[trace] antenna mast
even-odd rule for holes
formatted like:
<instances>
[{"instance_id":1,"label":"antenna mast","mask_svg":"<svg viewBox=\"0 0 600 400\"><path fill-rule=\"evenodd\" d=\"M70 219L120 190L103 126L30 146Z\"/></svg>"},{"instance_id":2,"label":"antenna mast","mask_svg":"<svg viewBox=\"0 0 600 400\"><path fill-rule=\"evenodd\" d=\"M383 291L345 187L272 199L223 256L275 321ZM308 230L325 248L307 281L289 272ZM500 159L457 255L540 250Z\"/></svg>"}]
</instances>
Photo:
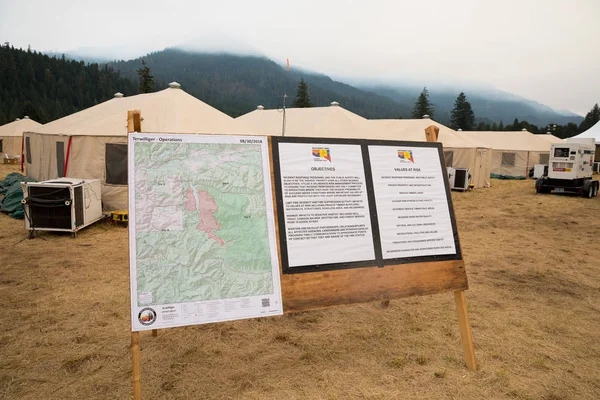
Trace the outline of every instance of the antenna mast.
<instances>
[{"instance_id":1,"label":"antenna mast","mask_svg":"<svg viewBox=\"0 0 600 400\"><path fill-rule=\"evenodd\" d=\"M282 127L282 136L285 136L286 120L286 102L287 98L286 89L286 85L284 81L284 89L283 104L283 108L282 112L283 116ZM286 58L286 69L289 73L290 69L290 63L289 58Z\"/></svg>"},{"instance_id":2,"label":"antenna mast","mask_svg":"<svg viewBox=\"0 0 600 400\"><path fill-rule=\"evenodd\" d=\"M282 136L285 136L286 120L286 104L287 94L284 93L283 100L283 115L282 132Z\"/></svg>"}]
</instances>

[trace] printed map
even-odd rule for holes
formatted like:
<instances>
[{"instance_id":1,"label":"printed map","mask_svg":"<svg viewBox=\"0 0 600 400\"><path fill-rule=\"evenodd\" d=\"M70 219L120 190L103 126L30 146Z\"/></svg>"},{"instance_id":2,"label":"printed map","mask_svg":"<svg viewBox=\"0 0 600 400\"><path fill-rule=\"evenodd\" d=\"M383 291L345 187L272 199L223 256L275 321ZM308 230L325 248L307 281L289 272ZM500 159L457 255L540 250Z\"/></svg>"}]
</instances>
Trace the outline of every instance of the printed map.
<instances>
[{"instance_id":1,"label":"printed map","mask_svg":"<svg viewBox=\"0 0 600 400\"><path fill-rule=\"evenodd\" d=\"M272 294L274 290L265 200L262 153L260 144L187 143L137 142L134 149L135 165L135 206L137 277L137 302L139 306L237 298Z\"/></svg>"}]
</instances>

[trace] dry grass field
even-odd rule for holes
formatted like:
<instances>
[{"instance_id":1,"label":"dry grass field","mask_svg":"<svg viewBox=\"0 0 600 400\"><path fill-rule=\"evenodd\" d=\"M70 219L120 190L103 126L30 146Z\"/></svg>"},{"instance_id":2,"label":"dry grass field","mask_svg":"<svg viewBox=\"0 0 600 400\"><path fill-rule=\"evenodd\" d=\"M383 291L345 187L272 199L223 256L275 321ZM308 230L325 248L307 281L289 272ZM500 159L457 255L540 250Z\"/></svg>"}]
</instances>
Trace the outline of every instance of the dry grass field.
<instances>
[{"instance_id":1,"label":"dry grass field","mask_svg":"<svg viewBox=\"0 0 600 400\"><path fill-rule=\"evenodd\" d=\"M479 370L473 373L465 369L452 293L392 301L387 309L378 303L347 306L266 319L160 330L158 337L141 333L143 398L149 399L600 399L600 198L588 199L567 196L535 195L532 180L524 181L493 181L493 188L453 195L470 286L467 295ZM83 230L75 240L68 235L44 233L29 241L22 222L0 214L0 399L131 399L131 378L127 230L107 222ZM11 171L0 166L0 177Z\"/></svg>"}]
</instances>

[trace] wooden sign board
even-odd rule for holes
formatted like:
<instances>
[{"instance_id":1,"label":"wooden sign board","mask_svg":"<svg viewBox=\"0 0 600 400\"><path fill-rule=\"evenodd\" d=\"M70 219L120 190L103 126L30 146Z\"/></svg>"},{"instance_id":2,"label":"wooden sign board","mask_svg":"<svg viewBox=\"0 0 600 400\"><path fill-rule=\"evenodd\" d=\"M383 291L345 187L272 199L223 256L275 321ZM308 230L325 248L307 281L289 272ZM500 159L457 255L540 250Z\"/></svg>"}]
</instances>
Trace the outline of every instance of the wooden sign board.
<instances>
[{"instance_id":1,"label":"wooden sign board","mask_svg":"<svg viewBox=\"0 0 600 400\"><path fill-rule=\"evenodd\" d=\"M468 286L440 144L430 143L272 137L268 139L271 175L272 189L275 238L279 238L277 244L280 269L278 275L276 265L272 275L280 279L283 311L287 313L323 308L331 306L454 291L460 330L467 368L475 371L476 365L464 291ZM133 396L135 400L141 399L139 330L132 330L131 340L132 356ZM141 132L141 114L138 110L128 112L128 132ZM288 154L282 163L282 150ZM400 191L407 196L398 196Z\"/></svg>"},{"instance_id":2,"label":"wooden sign board","mask_svg":"<svg viewBox=\"0 0 600 400\"><path fill-rule=\"evenodd\" d=\"M280 262L282 267L281 282L284 312L304 311L338 305L465 290L469 287L460 249L448 183L446 177L441 144L436 143L273 137L271 141L271 168L273 173L275 210ZM385 189L404 191L408 206L385 204ZM356 190L344 193L345 201L337 201L334 193L339 187L326 188L351 179ZM347 238L327 238L322 232L347 232L344 223L356 232L357 220L366 226ZM445 233L448 250L433 249L442 246L422 245L419 252L408 248L416 243L443 243L441 231ZM378 165L369 158L369 153L390 156ZM407 218L415 223L390 223L390 211L392 216ZM396 234L404 240L389 240L390 233ZM405 257L385 256L386 249L389 254L404 253ZM437 196L435 201L427 200L428 191ZM376 174L387 178L377 182ZM321 235L322 239L315 239L311 235ZM364 247L364 251L354 251L358 247ZM355 239L366 231L361 240ZM319 225L326 226L325 230L319 229ZM352 217L344 222L344 216ZM411 229L421 232L415 235Z\"/></svg>"}]
</instances>

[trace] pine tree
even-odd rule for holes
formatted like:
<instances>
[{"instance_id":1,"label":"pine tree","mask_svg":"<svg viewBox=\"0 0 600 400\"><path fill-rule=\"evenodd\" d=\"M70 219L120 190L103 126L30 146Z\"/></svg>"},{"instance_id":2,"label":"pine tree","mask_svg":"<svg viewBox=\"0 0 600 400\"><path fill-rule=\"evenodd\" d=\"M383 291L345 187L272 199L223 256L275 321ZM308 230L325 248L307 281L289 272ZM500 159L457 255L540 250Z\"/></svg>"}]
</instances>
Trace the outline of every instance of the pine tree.
<instances>
[{"instance_id":1,"label":"pine tree","mask_svg":"<svg viewBox=\"0 0 600 400\"><path fill-rule=\"evenodd\" d=\"M600 121L600 109L597 102L587 114L585 118L581 123L579 127L579 132L583 132L589 129L593 126L599 121Z\"/></svg>"},{"instance_id":2,"label":"pine tree","mask_svg":"<svg viewBox=\"0 0 600 400\"><path fill-rule=\"evenodd\" d=\"M434 109L433 105L429 102L429 94L425 86L423 90L417 99L412 112L412 119L421 119L424 115L428 115L432 120L434 117Z\"/></svg>"},{"instance_id":3,"label":"pine tree","mask_svg":"<svg viewBox=\"0 0 600 400\"><path fill-rule=\"evenodd\" d=\"M296 98L292 103L293 107L301 108L305 108L314 107L314 103L311 103L308 91L308 87L302 77L298 85L298 89L297 93Z\"/></svg>"},{"instance_id":4,"label":"pine tree","mask_svg":"<svg viewBox=\"0 0 600 400\"><path fill-rule=\"evenodd\" d=\"M515 118L512 125L507 128L512 131L516 131L520 129L520 123L518 119L519 118Z\"/></svg>"},{"instance_id":5,"label":"pine tree","mask_svg":"<svg viewBox=\"0 0 600 400\"><path fill-rule=\"evenodd\" d=\"M498 127L496 123L497 122L493 122L492 126L491 124L491 129L489 130L494 131L498 131Z\"/></svg>"},{"instance_id":6,"label":"pine tree","mask_svg":"<svg viewBox=\"0 0 600 400\"><path fill-rule=\"evenodd\" d=\"M503 121L500 121L499 125L498 126L498 131L502 131L504 130L504 126Z\"/></svg>"},{"instance_id":7,"label":"pine tree","mask_svg":"<svg viewBox=\"0 0 600 400\"><path fill-rule=\"evenodd\" d=\"M139 93L148 93L152 92L154 85L154 78L149 67L146 64L145 60L142 60L142 68L136 70L137 74L138 74L140 83L139 84Z\"/></svg>"},{"instance_id":8,"label":"pine tree","mask_svg":"<svg viewBox=\"0 0 600 400\"><path fill-rule=\"evenodd\" d=\"M467 99L465 93L461 92L458 96L454 104L454 108L451 112L451 127L454 129L461 129L465 131L472 130L475 122L475 116L470 103ZM483 124L483 129L485 129L485 125L483 122L479 125Z\"/></svg>"}]
</instances>

